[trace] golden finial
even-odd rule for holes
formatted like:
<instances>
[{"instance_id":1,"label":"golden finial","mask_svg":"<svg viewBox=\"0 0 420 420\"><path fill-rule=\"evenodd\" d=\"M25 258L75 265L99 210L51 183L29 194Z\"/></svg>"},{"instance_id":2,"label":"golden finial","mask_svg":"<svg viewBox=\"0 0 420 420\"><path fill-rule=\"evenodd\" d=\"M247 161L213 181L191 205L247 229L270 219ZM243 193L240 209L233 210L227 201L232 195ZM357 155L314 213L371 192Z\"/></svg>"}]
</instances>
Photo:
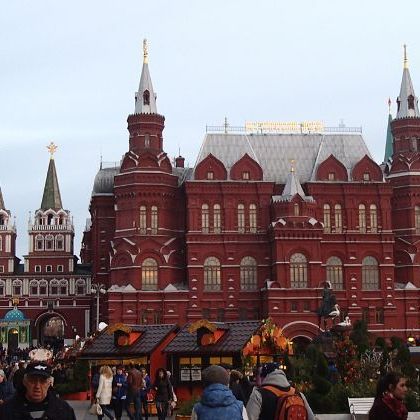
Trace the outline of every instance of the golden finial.
<instances>
[{"instance_id":1,"label":"golden finial","mask_svg":"<svg viewBox=\"0 0 420 420\"><path fill-rule=\"evenodd\" d=\"M50 154L50 159L54 159L54 157L53 156L56 151L58 147L59 146L57 146L51 141L49 145L45 147L48 149L48 150Z\"/></svg>"},{"instance_id":2,"label":"golden finial","mask_svg":"<svg viewBox=\"0 0 420 420\"><path fill-rule=\"evenodd\" d=\"M404 69L408 69L408 64L407 51L407 47L405 43L404 46Z\"/></svg>"},{"instance_id":3,"label":"golden finial","mask_svg":"<svg viewBox=\"0 0 420 420\"><path fill-rule=\"evenodd\" d=\"M143 62L147 64L148 62L148 48L147 39L144 39L143 42L143 52L144 58Z\"/></svg>"},{"instance_id":4,"label":"golden finial","mask_svg":"<svg viewBox=\"0 0 420 420\"><path fill-rule=\"evenodd\" d=\"M295 163L296 163L295 159L290 159L290 161L289 161L291 165L291 171L292 173L295 172Z\"/></svg>"},{"instance_id":5,"label":"golden finial","mask_svg":"<svg viewBox=\"0 0 420 420\"><path fill-rule=\"evenodd\" d=\"M391 114L391 105L392 103L390 98L388 98L388 102L389 114Z\"/></svg>"},{"instance_id":6,"label":"golden finial","mask_svg":"<svg viewBox=\"0 0 420 420\"><path fill-rule=\"evenodd\" d=\"M13 297L12 300L12 305L16 307L19 305L19 298L17 297Z\"/></svg>"}]
</instances>

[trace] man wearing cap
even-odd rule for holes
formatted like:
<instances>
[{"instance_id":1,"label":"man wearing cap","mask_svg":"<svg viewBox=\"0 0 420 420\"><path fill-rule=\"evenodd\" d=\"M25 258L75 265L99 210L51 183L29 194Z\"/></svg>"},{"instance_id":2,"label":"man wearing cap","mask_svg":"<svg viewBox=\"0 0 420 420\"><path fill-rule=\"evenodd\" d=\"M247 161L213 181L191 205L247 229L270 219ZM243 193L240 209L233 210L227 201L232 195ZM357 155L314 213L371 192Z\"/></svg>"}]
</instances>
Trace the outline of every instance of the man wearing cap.
<instances>
[{"instance_id":1,"label":"man wearing cap","mask_svg":"<svg viewBox=\"0 0 420 420\"><path fill-rule=\"evenodd\" d=\"M278 397L273 393L267 389L264 389L264 386L271 386L285 392L289 391L291 387L284 372L279 369L278 363L267 363L261 368L262 386L261 388L255 387L252 392L246 407L249 420L270 420L274 419L277 406ZM307 413L307 420L314 420L315 418L313 413L304 395L301 392L300 394L304 402Z\"/></svg>"},{"instance_id":2,"label":"man wearing cap","mask_svg":"<svg viewBox=\"0 0 420 420\"><path fill-rule=\"evenodd\" d=\"M4 404L4 402L11 398L14 394L14 389L11 382L7 381L4 371L0 369L0 405Z\"/></svg>"},{"instance_id":3,"label":"man wearing cap","mask_svg":"<svg viewBox=\"0 0 420 420\"><path fill-rule=\"evenodd\" d=\"M43 362L32 362L26 367L23 379L23 387L17 391L15 396L0 406L0 419L5 420L23 420L38 419L51 420L55 419L64 420L76 420L75 413L68 403L58 398L55 393L50 391L51 381L51 370L50 366Z\"/></svg>"},{"instance_id":4,"label":"man wearing cap","mask_svg":"<svg viewBox=\"0 0 420 420\"><path fill-rule=\"evenodd\" d=\"M226 369L221 366L213 365L202 371L202 380L204 387L204 391L199 403L195 404L192 413L191 420L248 420L248 416L242 401L237 400L228 386L229 382L229 374Z\"/></svg>"}]
</instances>

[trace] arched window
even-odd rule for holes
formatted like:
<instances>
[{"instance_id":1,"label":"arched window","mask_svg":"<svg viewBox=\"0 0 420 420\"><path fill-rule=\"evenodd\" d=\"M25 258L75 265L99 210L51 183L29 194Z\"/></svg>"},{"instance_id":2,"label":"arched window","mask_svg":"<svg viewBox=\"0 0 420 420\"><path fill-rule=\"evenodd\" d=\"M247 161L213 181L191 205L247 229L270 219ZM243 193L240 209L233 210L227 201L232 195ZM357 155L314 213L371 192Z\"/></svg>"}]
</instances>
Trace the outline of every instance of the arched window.
<instances>
[{"instance_id":1,"label":"arched window","mask_svg":"<svg viewBox=\"0 0 420 420\"><path fill-rule=\"evenodd\" d=\"M256 260L252 257L247 256L242 259L240 265L240 284L241 290L257 290L257 264Z\"/></svg>"},{"instance_id":2,"label":"arched window","mask_svg":"<svg viewBox=\"0 0 420 420\"><path fill-rule=\"evenodd\" d=\"M151 209L151 233L153 234L157 234L158 228L158 207L156 206L152 206Z\"/></svg>"},{"instance_id":3,"label":"arched window","mask_svg":"<svg viewBox=\"0 0 420 420\"><path fill-rule=\"evenodd\" d=\"M3 249L3 237L0 236L0 251L4 250Z\"/></svg>"},{"instance_id":4,"label":"arched window","mask_svg":"<svg viewBox=\"0 0 420 420\"><path fill-rule=\"evenodd\" d=\"M256 233L257 231L257 208L256 204L251 203L249 207L249 222L250 232L252 233Z\"/></svg>"},{"instance_id":5,"label":"arched window","mask_svg":"<svg viewBox=\"0 0 420 420\"><path fill-rule=\"evenodd\" d=\"M342 231L342 209L340 204L336 204L334 207L335 228L335 230L336 233L341 233Z\"/></svg>"},{"instance_id":6,"label":"arched window","mask_svg":"<svg viewBox=\"0 0 420 420\"><path fill-rule=\"evenodd\" d=\"M203 204L201 207L201 229L203 233L208 233L209 231L209 208L208 204Z\"/></svg>"},{"instance_id":7,"label":"arched window","mask_svg":"<svg viewBox=\"0 0 420 420\"><path fill-rule=\"evenodd\" d=\"M38 295L39 291L39 285L37 280L31 280L29 284L29 291L30 295Z\"/></svg>"},{"instance_id":8,"label":"arched window","mask_svg":"<svg viewBox=\"0 0 420 420\"><path fill-rule=\"evenodd\" d=\"M218 259L214 257L208 257L204 263L204 291L221 291L221 276L220 263Z\"/></svg>"},{"instance_id":9,"label":"arched window","mask_svg":"<svg viewBox=\"0 0 420 420\"><path fill-rule=\"evenodd\" d=\"M53 250L53 243L54 239L52 235L47 235L45 239L45 250Z\"/></svg>"},{"instance_id":10,"label":"arched window","mask_svg":"<svg viewBox=\"0 0 420 420\"><path fill-rule=\"evenodd\" d=\"M371 204L370 207L370 229L372 233L376 233L377 231L378 224L377 221L377 208L375 204Z\"/></svg>"},{"instance_id":11,"label":"arched window","mask_svg":"<svg viewBox=\"0 0 420 420\"><path fill-rule=\"evenodd\" d=\"M36 235L35 240L35 250L42 251L44 248L44 237L41 235Z\"/></svg>"},{"instance_id":12,"label":"arched window","mask_svg":"<svg viewBox=\"0 0 420 420\"><path fill-rule=\"evenodd\" d=\"M294 203L294 216L299 216L300 214L300 208L298 203Z\"/></svg>"},{"instance_id":13,"label":"arched window","mask_svg":"<svg viewBox=\"0 0 420 420\"><path fill-rule=\"evenodd\" d=\"M57 250L64 250L64 236L60 234L61 235L57 235L55 239L56 249Z\"/></svg>"},{"instance_id":14,"label":"arched window","mask_svg":"<svg viewBox=\"0 0 420 420\"><path fill-rule=\"evenodd\" d=\"M379 275L378 262L374 257L368 256L363 259L362 264L362 290L379 290Z\"/></svg>"},{"instance_id":15,"label":"arched window","mask_svg":"<svg viewBox=\"0 0 420 420\"><path fill-rule=\"evenodd\" d=\"M415 222L416 234L420 234L420 206L415 206Z\"/></svg>"},{"instance_id":16,"label":"arched window","mask_svg":"<svg viewBox=\"0 0 420 420\"><path fill-rule=\"evenodd\" d=\"M17 279L15 280L13 280L12 286L12 290L13 296L20 296L22 293L22 281Z\"/></svg>"},{"instance_id":17,"label":"arched window","mask_svg":"<svg viewBox=\"0 0 420 420\"><path fill-rule=\"evenodd\" d=\"M146 206L142 205L141 207L140 205L139 221L139 225L140 233L142 234L146 234L147 224L147 210Z\"/></svg>"},{"instance_id":18,"label":"arched window","mask_svg":"<svg viewBox=\"0 0 420 420\"><path fill-rule=\"evenodd\" d=\"M50 281L50 295L58 295L59 293L59 284L58 280L54 279Z\"/></svg>"},{"instance_id":19,"label":"arched window","mask_svg":"<svg viewBox=\"0 0 420 420\"><path fill-rule=\"evenodd\" d=\"M328 204L324 204L323 209L323 214L324 228L324 232L326 233L330 233L331 231L331 212L330 205Z\"/></svg>"},{"instance_id":20,"label":"arched window","mask_svg":"<svg viewBox=\"0 0 420 420\"><path fill-rule=\"evenodd\" d=\"M149 148L150 146L150 135L146 133L144 137L144 142L145 148Z\"/></svg>"},{"instance_id":21,"label":"arched window","mask_svg":"<svg viewBox=\"0 0 420 420\"><path fill-rule=\"evenodd\" d=\"M45 280L40 280L39 283L39 295L47 295L48 293L48 282Z\"/></svg>"},{"instance_id":22,"label":"arched window","mask_svg":"<svg viewBox=\"0 0 420 420\"><path fill-rule=\"evenodd\" d=\"M3 215L0 215L0 226L4 226L5 224L5 219Z\"/></svg>"},{"instance_id":23,"label":"arched window","mask_svg":"<svg viewBox=\"0 0 420 420\"><path fill-rule=\"evenodd\" d=\"M5 281L1 280L0 281L0 296L4 296L5 294Z\"/></svg>"},{"instance_id":24,"label":"arched window","mask_svg":"<svg viewBox=\"0 0 420 420\"><path fill-rule=\"evenodd\" d=\"M366 209L364 204L359 204L358 211L359 211L358 215L359 225L359 232L364 233L366 232Z\"/></svg>"},{"instance_id":25,"label":"arched window","mask_svg":"<svg viewBox=\"0 0 420 420\"><path fill-rule=\"evenodd\" d=\"M237 216L238 232L243 233L245 232L245 208L244 204L240 203L237 207Z\"/></svg>"},{"instance_id":26,"label":"arched window","mask_svg":"<svg viewBox=\"0 0 420 420\"><path fill-rule=\"evenodd\" d=\"M414 97L413 95L409 95L407 99L408 105L408 109L415 109L414 102Z\"/></svg>"},{"instance_id":27,"label":"arched window","mask_svg":"<svg viewBox=\"0 0 420 420\"><path fill-rule=\"evenodd\" d=\"M81 279L78 279L76 282L75 287L76 295L85 295L86 293L86 284L85 280Z\"/></svg>"},{"instance_id":28,"label":"arched window","mask_svg":"<svg viewBox=\"0 0 420 420\"><path fill-rule=\"evenodd\" d=\"M61 213L58 219L58 223L59 225L63 225L64 223L64 217Z\"/></svg>"},{"instance_id":29,"label":"arched window","mask_svg":"<svg viewBox=\"0 0 420 420\"><path fill-rule=\"evenodd\" d=\"M326 278L331 284L333 290L343 290L343 273L342 262L340 258L333 256L328 259L326 265Z\"/></svg>"},{"instance_id":30,"label":"arched window","mask_svg":"<svg viewBox=\"0 0 420 420\"><path fill-rule=\"evenodd\" d=\"M290 278L291 288L307 288L308 286L307 263L307 259L303 254L297 253L291 256L290 261Z\"/></svg>"},{"instance_id":31,"label":"arched window","mask_svg":"<svg viewBox=\"0 0 420 420\"><path fill-rule=\"evenodd\" d=\"M143 94L143 104L146 105L150 105L150 92L147 90L145 90Z\"/></svg>"},{"instance_id":32,"label":"arched window","mask_svg":"<svg viewBox=\"0 0 420 420\"><path fill-rule=\"evenodd\" d=\"M64 279L59 282L59 294L62 295L67 295L68 293L68 281Z\"/></svg>"},{"instance_id":33,"label":"arched window","mask_svg":"<svg viewBox=\"0 0 420 420\"><path fill-rule=\"evenodd\" d=\"M53 223L53 216L52 214L48 214L47 219L47 223L48 225L52 225Z\"/></svg>"},{"instance_id":34,"label":"arched window","mask_svg":"<svg viewBox=\"0 0 420 420\"><path fill-rule=\"evenodd\" d=\"M142 290L158 290L158 265L156 261L152 258L146 258L142 264Z\"/></svg>"},{"instance_id":35,"label":"arched window","mask_svg":"<svg viewBox=\"0 0 420 420\"><path fill-rule=\"evenodd\" d=\"M220 233L221 231L221 208L220 204L214 204L213 209L213 225L214 233Z\"/></svg>"}]
</instances>

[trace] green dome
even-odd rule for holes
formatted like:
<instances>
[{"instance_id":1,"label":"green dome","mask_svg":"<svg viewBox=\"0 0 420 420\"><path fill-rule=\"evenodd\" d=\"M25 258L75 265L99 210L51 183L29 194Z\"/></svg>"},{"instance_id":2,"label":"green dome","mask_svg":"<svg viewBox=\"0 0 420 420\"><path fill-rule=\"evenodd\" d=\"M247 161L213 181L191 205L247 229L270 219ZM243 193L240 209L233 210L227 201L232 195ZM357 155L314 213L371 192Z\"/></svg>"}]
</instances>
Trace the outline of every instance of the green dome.
<instances>
[{"instance_id":1,"label":"green dome","mask_svg":"<svg viewBox=\"0 0 420 420\"><path fill-rule=\"evenodd\" d=\"M16 308L13 309L7 312L4 318L5 321L21 321L25 320L25 316L24 316L23 312Z\"/></svg>"}]
</instances>

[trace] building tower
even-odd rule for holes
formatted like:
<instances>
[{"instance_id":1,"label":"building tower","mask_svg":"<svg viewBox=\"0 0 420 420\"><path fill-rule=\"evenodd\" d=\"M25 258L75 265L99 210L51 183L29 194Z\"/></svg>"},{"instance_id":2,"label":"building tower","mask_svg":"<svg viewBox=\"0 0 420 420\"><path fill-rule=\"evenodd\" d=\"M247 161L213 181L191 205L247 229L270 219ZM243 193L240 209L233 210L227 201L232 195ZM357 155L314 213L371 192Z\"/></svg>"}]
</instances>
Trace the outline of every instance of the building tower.
<instances>
[{"instance_id":1,"label":"building tower","mask_svg":"<svg viewBox=\"0 0 420 420\"><path fill-rule=\"evenodd\" d=\"M16 243L16 227L14 222L11 217L11 212L5 208L5 206L1 189L0 190L0 273L6 273L10 274L15 272L16 259L15 255Z\"/></svg>"},{"instance_id":2,"label":"building tower","mask_svg":"<svg viewBox=\"0 0 420 420\"><path fill-rule=\"evenodd\" d=\"M28 255L24 256L25 260L25 272L33 274L36 273L66 274L73 273L74 269L73 243L74 235L74 229L71 217L69 211L63 209L54 158L54 154L57 148L52 142L48 147L50 154L50 159L40 208L36 210L33 222L30 218L28 227L29 241L29 250Z\"/></svg>"},{"instance_id":3,"label":"building tower","mask_svg":"<svg viewBox=\"0 0 420 420\"><path fill-rule=\"evenodd\" d=\"M393 149L392 162L387 171L388 181L393 185L392 215L393 227L395 234L395 248L396 282L406 284L410 282L420 288L419 244L420 236L420 117L418 105L418 99L415 94L409 71L406 49L404 45L404 65L400 93L397 99L397 114L391 125L393 140Z\"/></svg>"}]
</instances>

